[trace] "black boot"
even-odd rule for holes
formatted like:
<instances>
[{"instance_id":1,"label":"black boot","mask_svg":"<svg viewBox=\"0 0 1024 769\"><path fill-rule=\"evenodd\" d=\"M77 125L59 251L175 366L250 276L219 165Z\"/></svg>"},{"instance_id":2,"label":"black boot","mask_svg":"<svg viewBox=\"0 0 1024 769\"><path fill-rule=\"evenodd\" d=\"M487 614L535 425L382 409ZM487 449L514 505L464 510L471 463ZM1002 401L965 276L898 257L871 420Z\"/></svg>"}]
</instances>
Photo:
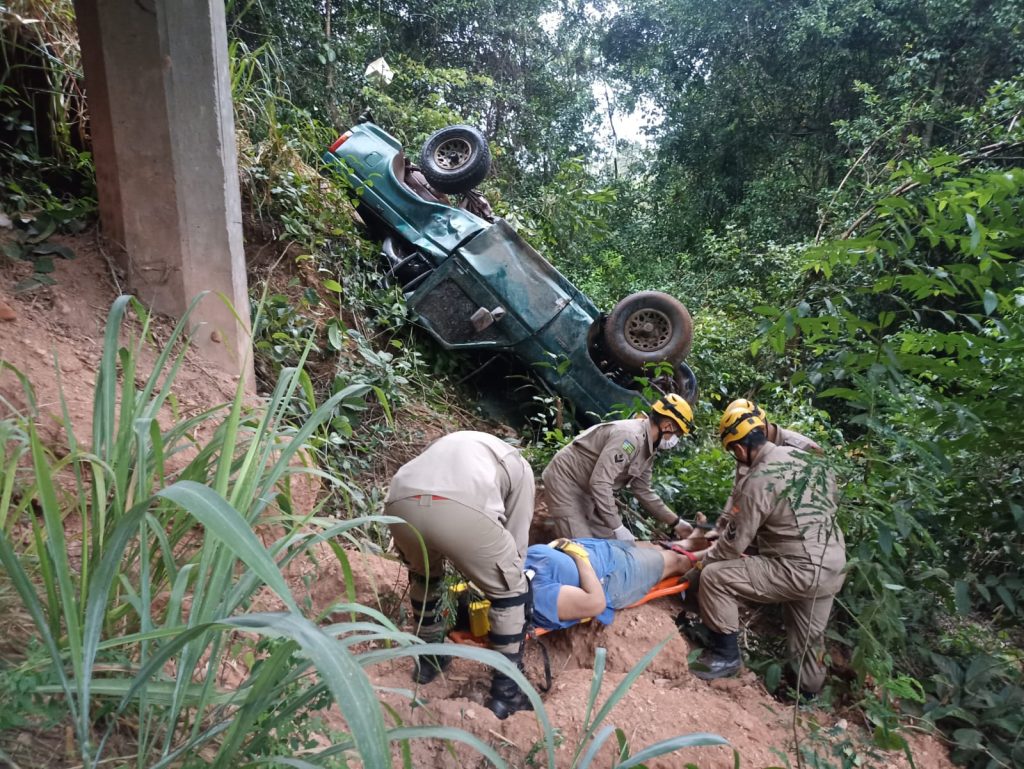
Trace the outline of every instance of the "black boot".
<instances>
[{"instance_id":1,"label":"black boot","mask_svg":"<svg viewBox=\"0 0 1024 769\"><path fill-rule=\"evenodd\" d=\"M443 643L446 635L446 624L439 612L440 597L435 593L436 588L424 582L425 599L422 601L410 596L410 602L414 617L419 623L416 629L418 637L426 643ZM424 685L431 682L450 665L452 658L446 655L422 655L415 658L412 679L416 684ZM423 578L411 574L410 579L423 581Z\"/></svg>"},{"instance_id":2,"label":"black boot","mask_svg":"<svg viewBox=\"0 0 1024 769\"><path fill-rule=\"evenodd\" d=\"M812 707L817 704L818 693L809 691L802 689L795 690L789 689L784 696L784 701L799 706L807 706Z\"/></svg>"},{"instance_id":3,"label":"black boot","mask_svg":"<svg viewBox=\"0 0 1024 769\"><path fill-rule=\"evenodd\" d=\"M701 621L698 615L683 611L676 616L675 623L680 631L691 643L704 649L708 649L712 647L711 631Z\"/></svg>"},{"instance_id":4,"label":"black boot","mask_svg":"<svg viewBox=\"0 0 1024 769\"><path fill-rule=\"evenodd\" d=\"M709 630L711 638L711 646L701 655L696 664L702 669L692 669L695 676L704 680L710 680L734 676L739 673L742 667L742 661L738 646L738 632L724 634Z\"/></svg>"},{"instance_id":5,"label":"black boot","mask_svg":"<svg viewBox=\"0 0 1024 769\"><path fill-rule=\"evenodd\" d=\"M496 670L493 675L487 706L499 719L503 720L513 713L525 710L533 710L533 705L526 695L512 679ZM523 670L522 651L515 654L504 654L508 659L516 664L519 670Z\"/></svg>"},{"instance_id":6,"label":"black boot","mask_svg":"<svg viewBox=\"0 0 1024 769\"><path fill-rule=\"evenodd\" d=\"M422 655L416 658L412 675L413 681L417 684L424 685L433 681L438 675L449 667L453 657L446 655Z\"/></svg>"}]
</instances>

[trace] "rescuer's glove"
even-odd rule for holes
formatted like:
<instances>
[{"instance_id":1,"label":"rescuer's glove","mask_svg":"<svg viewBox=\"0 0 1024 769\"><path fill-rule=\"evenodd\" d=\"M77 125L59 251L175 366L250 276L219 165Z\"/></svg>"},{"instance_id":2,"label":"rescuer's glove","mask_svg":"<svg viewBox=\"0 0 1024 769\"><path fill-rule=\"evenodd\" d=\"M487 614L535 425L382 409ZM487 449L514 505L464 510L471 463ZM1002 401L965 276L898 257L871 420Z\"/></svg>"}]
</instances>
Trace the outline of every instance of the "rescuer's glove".
<instances>
[{"instance_id":1,"label":"rescuer's glove","mask_svg":"<svg viewBox=\"0 0 1024 769\"><path fill-rule=\"evenodd\" d=\"M615 539L622 541L635 542L636 538L625 525L621 525L613 530L612 533Z\"/></svg>"},{"instance_id":2,"label":"rescuer's glove","mask_svg":"<svg viewBox=\"0 0 1024 769\"><path fill-rule=\"evenodd\" d=\"M563 552L571 556L584 559L589 560L589 554L585 548L572 540L567 538L559 538L549 543L550 547Z\"/></svg>"},{"instance_id":3,"label":"rescuer's glove","mask_svg":"<svg viewBox=\"0 0 1024 769\"><path fill-rule=\"evenodd\" d=\"M689 523L685 521L682 517L677 515L676 520L669 526L671 526L676 537L680 539L684 539L692 534L694 527Z\"/></svg>"}]
</instances>

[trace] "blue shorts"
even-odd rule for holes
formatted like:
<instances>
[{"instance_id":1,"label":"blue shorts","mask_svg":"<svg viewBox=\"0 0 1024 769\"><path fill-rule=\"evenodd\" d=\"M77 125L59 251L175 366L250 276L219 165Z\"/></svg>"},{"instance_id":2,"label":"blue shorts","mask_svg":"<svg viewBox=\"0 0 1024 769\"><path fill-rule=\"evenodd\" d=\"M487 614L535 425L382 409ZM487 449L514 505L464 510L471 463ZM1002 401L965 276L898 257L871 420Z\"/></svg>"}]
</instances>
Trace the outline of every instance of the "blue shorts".
<instances>
[{"instance_id":1,"label":"blue shorts","mask_svg":"<svg viewBox=\"0 0 1024 769\"><path fill-rule=\"evenodd\" d=\"M631 543L619 541L608 541L613 548L614 567L611 571L604 586L608 606L616 610L625 608L635 603L645 595L659 582L664 569L664 560L659 549L650 547L639 547Z\"/></svg>"}]
</instances>

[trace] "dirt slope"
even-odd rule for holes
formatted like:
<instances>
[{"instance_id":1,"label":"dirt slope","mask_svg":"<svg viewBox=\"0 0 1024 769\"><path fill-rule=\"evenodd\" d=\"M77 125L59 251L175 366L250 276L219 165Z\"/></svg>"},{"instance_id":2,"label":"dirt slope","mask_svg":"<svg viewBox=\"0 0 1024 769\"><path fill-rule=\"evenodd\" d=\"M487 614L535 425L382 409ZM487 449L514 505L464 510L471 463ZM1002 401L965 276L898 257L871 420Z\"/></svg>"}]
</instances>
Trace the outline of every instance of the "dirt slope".
<instances>
[{"instance_id":1,"label":"dirt slope","mask_svg":"<svg viewBox=\"0 0 1024 769\"><path fill-rule=\"evenodd\" d=\"M652 645L669 638L667 646L612 712L609 722L623 729L632 751L679 733L710 731L726 737L742 756L742 767L795 766L794 733L808 741L814 722L836 731L832 744L854 741L863 767L908 767L901 754L871 754L863 745L863 732L839 717L825 713L803 714L795 725L793 710L770 698L752 674L711 686L687 675L688 646L672 622L677 609L673 599L664 599L622 614L611 627L579 626L549 640L554 685L544 699L549 717L562 733L558 766L568 766L581 734L585 703L591 685L594 651L598 646L608 649L608 665L601 697L602 701ZM63 239L79 256L73 261L57 261L56 286L23 296L12 296L11 286L27 274L26 264L0 266L0 358L17 367L34 383L42 412L43 435L55 445L65 442L56 421L61 409L52 356L59 360L65 399L79 438L87 438L91 421L92 395L106 314L117 292L108 265L91 236ZM464 728L496 747L515 766L544 766L543 755L530 756L541 735L534 714L521 712L501 723L483 706L490 674L478 665L457 659L446 676L419 690L427 705L411 709L408 700L392 694L382 695L407 724L441 723ZM405 575L396 561L371 555L352 554L359 600L395 613L406 591ZM213 373L199 360L190 358L178 379L177 395L186 414L230 399L235 385L231 378ZM343 576L329 551L324 549L313 580L289 575L297 596L310 585L316 611L343 596ZM692 749L649 763L650 768L682 767L687 761L705 769L733 767L732 750L719 747ZM917 767L931 769L952 767L942 744L932 736L911 737ZM454 761L444 746L422 741L414 744L414 767L450 766ZM376 685L410 689L408 662L382 666L370 671ZM19 409L25 406L19 382L10 372L0 370L0 417L4 416L4 399ZM527 672L534 684L542 682L541 657L535 645L527 652ZM483 764L472 750L455 747L465 768ZM600 767L611 765L610 744L593 765Z\"/></svg>"},{"instance_id":2,"label":"dirt slope","mask_svg":"<svg viewBox=\"0 0 1024 769\"><path fill-rule=\"evenodd\" d=\"M77 256L71 260L56 259L55 285L17 296L11 287L32 273L29 263L0 261L0 359L20 370L34 386L41 417L39 423L42 436L54 446L67 443L58 421L62 418L61 389L78 440L87 440L91 433L94 383L102 351L104 328L111 304L118 294L117 279L92 236L55 237L50 240L69 246ZM177 377L175 390L183 418L232 398L237 382L227 375L218 372L190 353ZM0 418L12 407L22 412L27 405L20 382L10 370L0 370ZM173 325L165 320L155 320L151 331L157 340L168 339ZM140 377L146 374L156 355L149 351L142 354ZM55 374L55 357L59 365L60 378Z\"/></svg>"},{"instance_id":3,"label":"dirt slope","mask_svg":"<svg viewBox=\"0 0 1024 769\"><path fill-rule=\"evenodd\" d=\"M860 767L903 769L911 765L902 754L870 750L863 730L837 715L814 710L795 714L793 708L779 703L766 692L755 675L747 671L738 679L707 684L688 674L686 659L691 648L673 624L678 599L665 598L619 614L612 626L583 625L546 637L554 683L544 698L549 719L561 730L563 740L556 753L559 766L568 766L583 732L582 720L593 674L594 651L599 646L607 649L607 667L598 703L602 703L651 647L666 638L670 641L605 720L623 731L633 752L672 735L711 731L728 739L740 754L742 767L796 766L794 735L813 744L823 757L848 742L860 755ZM527 758L538 746L542 734L533 713L523 712L501 722L484 706L490 674L474 662L455 660L446 675L416 692L427 706L413 709L405 698L386 694L384 700L399 712L405 724L443 723L465 729L496 747L513 766L544 766L543 755L537 752L532 765ZM402 566L395 561L373 555L353 553L351 559L359 602L393 610L404 598L407 583ZM681 768L689 762L703 769L732 769L733 751L724 747L691 748L647 763L651 769ZM324 553L316 579L304 581L313 585L311 597L315 610L325 607L342 595L343 576L332 555ZM917 768L953 769L946 750L935 737L921 735L910 738ZM411 688L409 662L382 665L370 672L375 684L382 687ZM421 741L412 748L415 767L451 766L452 758L443 745ZM542 657L535 641L527 646L526 673L535 686L543 683ZM456 749L464 767L485 766L477 754L461 747ZM599 755L594 767L612 765L614 737ZM299 592L301 580L293 579L293 587ZM339 716L328 719L340 726Z\"/></svg>"}]
</instances>

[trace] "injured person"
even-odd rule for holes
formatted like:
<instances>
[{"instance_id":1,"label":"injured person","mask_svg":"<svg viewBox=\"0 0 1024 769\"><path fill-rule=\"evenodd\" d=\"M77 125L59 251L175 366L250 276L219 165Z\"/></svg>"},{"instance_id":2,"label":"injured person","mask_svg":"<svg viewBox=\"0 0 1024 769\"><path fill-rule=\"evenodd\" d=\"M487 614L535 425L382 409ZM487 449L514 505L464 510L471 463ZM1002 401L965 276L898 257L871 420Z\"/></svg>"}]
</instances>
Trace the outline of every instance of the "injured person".
<instances>
[{"instance_id":1,"label":"injured person","mask_svg":"<svg viewBox=\"0 0 1024 769\"><path fill-rule=\"evenodd\" d=\"M552 631L568 627L584 619L593 618L605 625L612 623L616 611L636 604L659 582L670 577L682 575L691 569L702 553L688 553L678 546L662 549L650 543L637 543L614 540L582 538L555 540L548 545L533 545L528 548L524 566L529 574L532 570L533 622L537 627Z\"/></svg>"}]
</instances>

